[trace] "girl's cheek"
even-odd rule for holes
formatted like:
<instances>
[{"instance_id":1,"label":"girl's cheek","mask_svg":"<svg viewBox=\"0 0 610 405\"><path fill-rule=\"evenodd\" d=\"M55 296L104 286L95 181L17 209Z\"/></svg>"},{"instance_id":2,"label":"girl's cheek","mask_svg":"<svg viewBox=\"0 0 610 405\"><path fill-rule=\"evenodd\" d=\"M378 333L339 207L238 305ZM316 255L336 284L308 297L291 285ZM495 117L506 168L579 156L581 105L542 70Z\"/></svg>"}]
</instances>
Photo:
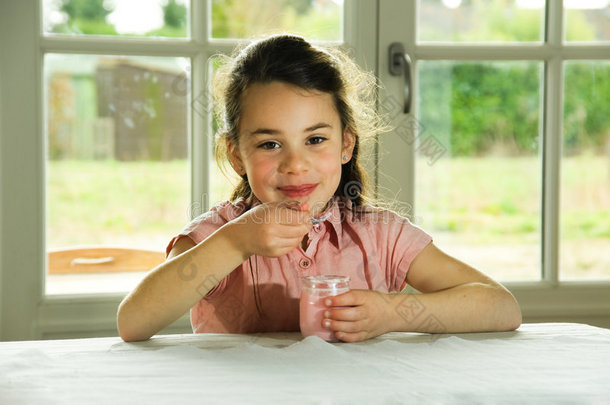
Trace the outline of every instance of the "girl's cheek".
<instances>
[{"instance_id":1,"label":"girl's cheek","mask_svg":"<svg viewBox=\"0 0 610 405\"><path fill-rule=\"evenodd\" d=\"M331 154L327 153L319 156L316 163L316 167L325 172L329 173L337 170L340 174L341 169L341 165L338 161L335 153Z\"/></svg>"},{"instance_id":2,"label":"girl's cheek","mask_svg":"<svg viewBox=\"0 0 610 405\"><path fill-rule=\"evenodd\" d=\"M277 171L277 167L273 159L265 158L267 159L261 159L254 157L250 160L251 166L251 173L248 175L254 180L267 182L273 180Z\"/></svg>"}]
</instances>

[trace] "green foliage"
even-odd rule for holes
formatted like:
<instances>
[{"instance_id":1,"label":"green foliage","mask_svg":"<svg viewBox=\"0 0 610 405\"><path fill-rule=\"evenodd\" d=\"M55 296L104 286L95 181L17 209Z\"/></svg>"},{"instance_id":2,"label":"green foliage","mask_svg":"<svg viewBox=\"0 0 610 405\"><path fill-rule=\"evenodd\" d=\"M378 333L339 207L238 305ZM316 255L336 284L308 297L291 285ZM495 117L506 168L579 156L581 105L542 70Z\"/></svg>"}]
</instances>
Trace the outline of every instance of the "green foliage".
<instances>
[{"instance_id":1,"label":"green foliage","mask_svg":"<svg viewBox=\"0 0 610 405\"><path fill-rule=\"evenodd\" d=\"M504 145L514 152L527 153L536 151L536 141L538 134L538 100L539 76L536 64L513 64L507 63L495 64L454 64L452 71L453 85L451 95L452 126L451 149L455 155L469 155L485 153L498 144Z\"/></svg>"},{"instance_id":2,"label":"green foliage","mask_svg":"<svg viewBox=\"0 0 610 405\"><path fill-rule=\"evenodd\" d=\"M248 7L244 7L244 2L232 0L212 0L212 36L216 38L249 38L272 32L287 31L301 34L313 39L326 40L335 40L340 38L339 6L333 3L327 3L321 10L313 6L314 1L308 0L248 0ZM251 10L256 10L255 14Z\"/></svg>"},{"instance_id":3,"label":"green foliage","mask_svg":"<svg viewBox=\"0 0 610 405\"><path fill-rule=\"evenodd\" d=\"M469 156L485 154L500 146L503 152L514 155L536 153L538 147L539 103L539 65L535 63L455 63L423 62L420 69L420 102L421 120L424 127L435 136L449 134L450 151L453 156Z\"/></svg>"},{"instance_id":4,"label":"green foliage","mask_svg":"<svg viewBox=\"0 0 610 405\"><path fill-rule=\"evenodd\" d=\"M169 0L167 4L163 6L164 22L166 27L178 28L182 28L186 26L186 22L187 12L186 6L179 4L177 4L175 0Z\"/></svg>"},{"instance_id":5,"label":"green foliage","mask_svg":"<svg viewBox=\"0 0 610 405\"><path fill-rule=\"evenodd\" d=\"M66 23L62 24L58 24L51 28L51 32L67 34L112 35L119 35L114 26L107 21L108 15L112 13L113 8L109 7L107 0L61 0L59 10L67 15L68 19ZM186 36L187 11L186 6L179 4L174 0L168 0L166 4L162 6L164 17L164 26L158 29L148 32L141 36L182 37Z\"/></svg>"},{"instance_id":6,"label":"green foliage","mask_svg":"<svg viewBox=\"0 0 610 405\"><path fill-rule=\"evenodd\" d=\"M610 141L610 122L608 118L610 111L610 62L568 62L565 67L564 94L564 152L568 154L576 153L581 149L591 149L602 152L606 141Z\"/></svg>"},{"instance_id":7,"label":"green foliage","mask_svg":"<svg viewBox=\"0 0 610 405\"><path fill-rule=\"evenodd\" d=\"M60 10L66 13L71 20L79 19L91 21L105 21L106 18L113 10L104 6L105 0L62 0L62 4Z\"/></svg>"},{"instance_id":8,"label":"green foliage","mask_svg":"<svg viewBox=\"0 0 610 405\"><path fill-rule=\"evenodd\" d=\"M428 132L436 136L446 136L452 156L478 156L499 151L511 155L525 155L537 153L539 144L538 136L541 112L539 103L542 86L541 82L540 65L536 63L508 62L480 63L446 63L433 61L420 63L420 100L421 122ZM565 67L564 92L564 137L565 153L572 154L588 148L601 154L610 135L610 122L608 116L610 101L610 64L603 62L568 62Z\"/></svg>"},{"instance_id":9,"label":"green foliage","mask_svg":"<svg viewBox=\"0 0 610 405\"><path fill-rule=\"evenodd\" d=\"M87 20L79 18L75 18L70 20L67 24L60 24L53 27L52 32L66 34L79 34L102 35L118 35L113 25L104 21L94 20Z\"/></svg>"},{"instance_id":10,"label":"green foliage","mask_svg":"<svg viewBox=\"0 0 610 405\"><path fill-rule=\"evenodd\" d=\"M529 9L517 7L514 1L498 0L463 0L459 8L450 12L438 1L421 1L434 10L442 12L440 16L428 14L424 16L419 29L421 38L427 41L445 41L468 42L491 41L495 42L502 41L512 42L529 41L542 41L544 14L543 9Z\"/></svg>"},{"instance_id":11,"label":"green foliage","mask_svg":"<svg viewBox=\"0 0 610 405\"><path fill-rule=\"evenodd\" d=\"M67 23L58 25L53 27L52 31L58 33L81 34L110 35L118 35L113 25L107 22L106 17L114 10L105 5L105 0L61 0L60 11L64 12L68 17Z\"/></svg>"}]
</instances>

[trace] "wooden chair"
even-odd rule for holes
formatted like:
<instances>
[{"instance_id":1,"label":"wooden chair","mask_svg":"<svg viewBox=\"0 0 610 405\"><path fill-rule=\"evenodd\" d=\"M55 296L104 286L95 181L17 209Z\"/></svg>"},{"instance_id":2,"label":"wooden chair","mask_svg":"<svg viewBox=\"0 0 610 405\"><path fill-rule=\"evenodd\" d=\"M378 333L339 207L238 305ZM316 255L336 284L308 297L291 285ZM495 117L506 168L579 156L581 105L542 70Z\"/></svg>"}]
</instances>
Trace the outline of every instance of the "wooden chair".
<instances>
[{"instance_id":1,"label":"wooden chair","mask_svg":"<svg viewBox=\"0 0 610 405\"><path fill-rule=\"evenodd\" d=\"M138 272L150 270L162 263L165 259L165 253L157 251L103 247L85 247L79 248L52 251L48 253L48 274L100 273L111 272Z\"/></svg>"}]
</instances>

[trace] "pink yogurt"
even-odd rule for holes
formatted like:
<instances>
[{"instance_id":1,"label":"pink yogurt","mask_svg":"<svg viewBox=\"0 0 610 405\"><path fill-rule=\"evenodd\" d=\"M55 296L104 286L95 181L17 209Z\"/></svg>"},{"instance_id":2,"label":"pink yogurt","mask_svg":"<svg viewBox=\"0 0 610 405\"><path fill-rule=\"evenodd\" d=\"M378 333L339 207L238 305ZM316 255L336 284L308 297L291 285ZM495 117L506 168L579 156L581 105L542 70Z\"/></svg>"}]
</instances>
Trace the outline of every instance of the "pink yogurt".
<instances>
[{"instance_id":1,"label":"pink yogurt","mask_svg":"<svg viewBox=\"0 0 610 405\"><path fill-rule=\"evenodd\" d=\"M322 326L322 321L324 317L324 311L330 308L324 304L325 297L338 295L343 293L349 291L349 276L324 275L318 276L308 276L302 278L302 289L300 301L300 326L301 332L304 337L315 335L329 342L337 342L338 340L335 336L333 331Z\"/></svg>"}]
</instances>

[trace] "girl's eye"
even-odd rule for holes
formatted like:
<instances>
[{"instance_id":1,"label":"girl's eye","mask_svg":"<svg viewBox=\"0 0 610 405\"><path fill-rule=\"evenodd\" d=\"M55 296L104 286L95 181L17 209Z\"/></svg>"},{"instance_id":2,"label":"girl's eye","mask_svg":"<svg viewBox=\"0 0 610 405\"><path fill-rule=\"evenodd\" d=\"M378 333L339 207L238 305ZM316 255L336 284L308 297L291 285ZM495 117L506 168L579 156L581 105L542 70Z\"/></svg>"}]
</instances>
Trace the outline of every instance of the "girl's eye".
<instances>
[{"instance_id":1,"label":"girl's eye","mask_svg":"<svg viewBox=\"0 0 610 405\"><path fill-rule=\"evenodd\" d=\"M319 144L325 141L326 139L325 137L319 136L315 136L308 139L308 143L313 144Z\"/></svg>"},{"instance_id":2,"label":"girl's eye","mask_svg":"<svg viewBox=\"0 0 610 405\"><path fill-rule=\"evenodd\" d=\"M279 145L277 142L273 141L268 141L259 145L258 148L265 149L263 150L268 150L275 149L279 147Z\"/></svg>"}]
</instances>

